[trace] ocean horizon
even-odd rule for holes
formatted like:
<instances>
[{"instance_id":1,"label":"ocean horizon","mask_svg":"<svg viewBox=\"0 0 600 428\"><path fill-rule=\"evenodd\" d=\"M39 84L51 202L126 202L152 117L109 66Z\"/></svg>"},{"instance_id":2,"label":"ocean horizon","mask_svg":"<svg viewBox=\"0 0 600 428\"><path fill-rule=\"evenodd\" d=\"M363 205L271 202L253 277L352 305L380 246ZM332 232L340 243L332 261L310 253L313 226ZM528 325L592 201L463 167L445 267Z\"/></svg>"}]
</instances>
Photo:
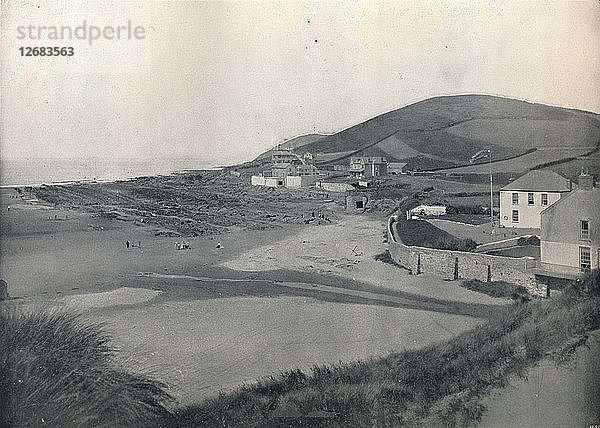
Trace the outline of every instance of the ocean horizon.
<instances>
[{"instance_id":1,"label":"ocean horizon","mask_svg":"<svg viewBox=\"0 0 600 428\"><path fill-rule=\"evenodd\" d=\"M2 158L0 162L0 187L29 186L48 185L75 182L110 181L131 179L144 176L168 175L193 170L215 170L221 167L215 162L211 162L201 159L180 158L176 159L141 159L137 158L123 159L101 159L97 158L81 159L72 158L68 159L42 158Z\"/></svg>"}]
</instances>

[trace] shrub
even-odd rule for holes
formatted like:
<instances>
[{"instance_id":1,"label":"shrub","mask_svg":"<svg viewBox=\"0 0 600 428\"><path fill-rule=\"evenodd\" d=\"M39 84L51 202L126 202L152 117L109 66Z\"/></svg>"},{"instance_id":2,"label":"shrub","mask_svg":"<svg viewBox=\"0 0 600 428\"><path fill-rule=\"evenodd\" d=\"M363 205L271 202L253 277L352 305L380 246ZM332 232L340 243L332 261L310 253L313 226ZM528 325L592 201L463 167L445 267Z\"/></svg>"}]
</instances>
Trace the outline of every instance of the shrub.
<instances>
[{"instance_id":1,"label":"shrub","mask_svg":"<svg viewBox=\"0 0 600 428\"><path fill-rule=\"evenodd\" d=\"M533 236L523 237L518 238L517 243L520 246L525 246L529 245L534 246L540 246L540 238L534 235Z\"/></svg>"},{"instance_id":2,"label":"shrub","mask_svg":"<svg viewBox=\"0 0 600 428\"><path fill-rule=\"evenodd\" d=\"M565 294L576 297L583 296L587 296L600 297L600 272L597 268L588 274L584 277L570 283L565 290Z\"/></svg>"},{"instance_id":3,"label":"shrub","mask_svg":"<svg viewBox=\"0 0 600 428\"><path fill-rule=\"evenodd\" d=\"M0 307L0 426L14 427L47 425L52 426L119 426L144 424L168 414L166 405L171 399L164 385L143 375L126 373L113 363L114 351L109 345L110 338L103 330L101 324L84 323L77 314L47 310L36 313L25 312Z\"/></svg>"}]
</instances>

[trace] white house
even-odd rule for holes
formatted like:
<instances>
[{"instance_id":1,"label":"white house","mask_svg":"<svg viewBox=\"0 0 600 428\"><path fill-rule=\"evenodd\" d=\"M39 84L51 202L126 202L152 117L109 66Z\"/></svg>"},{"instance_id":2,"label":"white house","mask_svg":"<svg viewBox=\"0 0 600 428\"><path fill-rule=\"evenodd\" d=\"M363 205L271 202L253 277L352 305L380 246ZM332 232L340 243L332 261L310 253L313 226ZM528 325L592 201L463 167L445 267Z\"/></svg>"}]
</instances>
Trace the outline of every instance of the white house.
<instances>
[{"instance_id":1,"label":"white house","mask_svg":"<svg viewBox=\"0 0 600 428\"><path fill-rule=\"evenodd\" d=\"M594 186L593 176L583 172L579 179L579 188L562 197L559 201L541 213L541 245L540 266L546 276L570 275L575 276L600 267L600 189Z\"/></svg>"},{"instance_id":2,"label":"white house","mask_svg":"<svg viewBox=\"0 0 600 428\"><path fill-rule=\"evenodd\" d=\"M439 205L419 205L407 211L407 219L409 220L413 219L417 219L424 216L439 216L446 215L446 207Z\"/></svg>"},{"instance_id":3,"label":"white house","mask_svg":"<svg viewBox=\"0 0 600 428\"><path fill-rule=\"evenodd\" d=\"M553 204L570 191L572 186L570 180L550 170L534 170L529 172L500 189L500 226L516 228L541 228L540 213Z\"/></svg>"}]
</instances>

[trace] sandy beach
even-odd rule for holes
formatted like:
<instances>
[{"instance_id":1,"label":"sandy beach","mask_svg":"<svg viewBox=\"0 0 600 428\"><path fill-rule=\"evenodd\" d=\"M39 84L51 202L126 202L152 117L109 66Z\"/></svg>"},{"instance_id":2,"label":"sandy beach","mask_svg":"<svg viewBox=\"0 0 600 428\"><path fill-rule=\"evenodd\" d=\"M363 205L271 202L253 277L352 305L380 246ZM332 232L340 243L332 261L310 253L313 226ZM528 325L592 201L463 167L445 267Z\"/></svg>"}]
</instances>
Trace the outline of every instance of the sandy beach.
<instances>
[{"instance_id":1,"label":"sandy beach","mask_svg":"<svg viewBox=\"0 0 600 428\"><path fill-rule=\"evenodd\" d=\"M29 310L76 310L88 321L104 323L118 352L116 359L130 371L147 374L164 382L176 400L174 406L190 405L240 385L293 368L308 370L315 365L367 359L447 340L484 322L485 318L509 301L466 290L453 281L445 281L429 275L411 275L404 269L375 259L387 249L384 237L385 217L373 215L349 215L339 210L330 224L287 224L259 230L235 226L226 234L183 237L169 236L169 228L137 221L134 216L101 216L97 211L51 205L28 195L4 188L0 190L0 273L9 285L10 299L7 304ZM561 421L593 413L582 413L577 397L592 387L583 377L552 368L545 363L532 371L532 381L515 381L512 386L486 402L490 409L483 426L506 426L505 412L514 408L514 420L527 412L520 400L535 401L538 417L528 420L533 425L549 421L541 415L551 407L562 407ZM540 386L551 392L564 387L574 392L573 398L558 403L541 399ZM176 242L189 241L189 249L176 250Z\"/></svg>"},{"instance_id":2,"label":"sandy beach","mask_svg":"<svg viewBox=\"0 0 600 428\"><path fill-rule=\"evenodd\" d=\"M21 198L11 189L2 189L2 231L0 272L9 285L10 304L30 308L48 307L79 310L89 320L103 322L113 337L122 362L132 370L151 374L167 383L180 404L189 404L240 384L287 369L368 358L396 350L415 348L451 337L482 322L479 318L508 300L496 299L463 289L456 284L427 276L411 276L404 270L374 259L387 248L383 238L384 219L355 215L336 214L337 221L328 225L300 225L264 230L246 230L234 227L227 235L180 238L166 236L159 227L130 220L111 219L76 209L60 208ZM191 248L177 251L174 242L185 239Z\"/></svg>"}]
</instances>

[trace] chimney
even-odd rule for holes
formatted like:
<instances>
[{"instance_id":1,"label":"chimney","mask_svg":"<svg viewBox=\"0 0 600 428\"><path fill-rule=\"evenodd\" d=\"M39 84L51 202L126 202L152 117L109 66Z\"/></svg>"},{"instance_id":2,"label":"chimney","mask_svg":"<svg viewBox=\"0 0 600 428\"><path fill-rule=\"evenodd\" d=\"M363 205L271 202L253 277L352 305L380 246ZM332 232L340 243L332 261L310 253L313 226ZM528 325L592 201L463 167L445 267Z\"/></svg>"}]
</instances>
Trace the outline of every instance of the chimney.
<instances>
[{"instance_id":1,"label":"chimney","mask_svg":"<svg viewBox=\"0 0 600 428\"><path fill-rule=\"evenodd\" d=\"M584 190L592 190L594 186L594 181L593 176L589 174L589 170L586 168L582 168L581 175L580 173L578 182L579 186L579 189Z\"/></svg>"}]
</instances>

